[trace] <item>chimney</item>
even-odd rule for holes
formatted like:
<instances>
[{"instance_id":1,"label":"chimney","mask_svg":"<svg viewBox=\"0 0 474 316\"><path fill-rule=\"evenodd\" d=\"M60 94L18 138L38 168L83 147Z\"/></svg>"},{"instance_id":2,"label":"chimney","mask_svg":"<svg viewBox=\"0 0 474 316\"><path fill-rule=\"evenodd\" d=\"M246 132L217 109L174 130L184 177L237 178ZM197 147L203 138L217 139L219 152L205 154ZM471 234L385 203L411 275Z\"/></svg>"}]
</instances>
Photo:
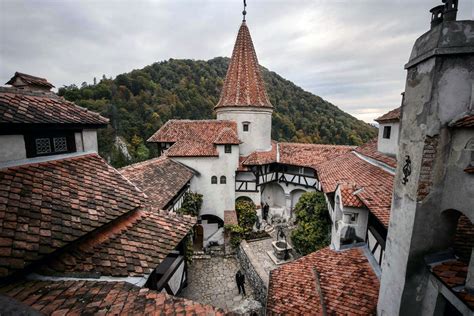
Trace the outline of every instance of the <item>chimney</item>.
<instances>
[{"instance_id":1,"label":"chimney","mask_svg":"<svg viewBox=\"0 0 474 316\"><path fill-rule=\"evenodd\" d=\"M458 8L458 0L441 0L445 4L434 7L429 11L432 13L431 22L431 30L435 27L445 21L456 21L457 14Z\"/></svg>"},{"instance_id":2,"label":"chimney","mask_svg":"<svg viewBox=\"0 0 474 316\"><path fill-rule=\"evenodd\" d=\"M50 83L44 78L37 77L19 72L15 72L15 75L5 84L11 85L16 88L22 89L37 90L45 91L49 91L55 86Z\"/></svg>"}]
</instances>

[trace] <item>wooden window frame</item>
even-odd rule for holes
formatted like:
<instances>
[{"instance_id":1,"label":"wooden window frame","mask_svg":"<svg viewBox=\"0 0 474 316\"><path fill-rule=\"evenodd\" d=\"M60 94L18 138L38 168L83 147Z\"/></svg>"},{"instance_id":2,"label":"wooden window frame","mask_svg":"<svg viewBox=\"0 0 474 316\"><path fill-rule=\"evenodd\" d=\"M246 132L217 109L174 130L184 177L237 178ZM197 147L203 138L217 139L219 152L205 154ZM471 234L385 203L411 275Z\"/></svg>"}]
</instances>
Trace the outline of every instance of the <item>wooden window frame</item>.
<instances>
[{"instance_id":1,"label":"wooden window frame","mask_svg":"<svg viewBox=\"0 0 474 316\"><path fill-rule=\"evenodd\" d=\"M46 156L58 155L62 154L73 153L77 151L76 147L75 138L75 132L71 131L48 131L50 132L29 133L24 135L26 154L27 158L41 157ZM51 151L47 153L38 154L36 146L36 140L41 138L48 138L50 142ZM65 137L67 149L64 151L54 151L54 138Z\"/></svg>"},{"instance_id":2,"label":"wooden window frame","mask_svg":"<svg viewBox=\"0 0 474 316\"><path fill-rule=\"evenodd\" d=\"M225 176L221 176L220 179L220 184L227 184L226 181L226 177Z\"/></svg>"},{"instance_id":3,"label":"wooden window frame","mask_svg":"<svg viewBox=\"0 0 474 316\"><path fill-rule=\"evenodd\" d=\"M211 184L218 184L217 180L217 176L212 176L211 179Z\"/></svg>"},{"instance_id":4,"label":"wooden window frame","mask_svg":"<svg viewBox=\"0 0 474 316\"><path fill-rule=\"evenodd\" d=\"M225 144L224 147L224 152L227 153L232 153L232 145L228 144Z\"/></svg>"}]
</instances>

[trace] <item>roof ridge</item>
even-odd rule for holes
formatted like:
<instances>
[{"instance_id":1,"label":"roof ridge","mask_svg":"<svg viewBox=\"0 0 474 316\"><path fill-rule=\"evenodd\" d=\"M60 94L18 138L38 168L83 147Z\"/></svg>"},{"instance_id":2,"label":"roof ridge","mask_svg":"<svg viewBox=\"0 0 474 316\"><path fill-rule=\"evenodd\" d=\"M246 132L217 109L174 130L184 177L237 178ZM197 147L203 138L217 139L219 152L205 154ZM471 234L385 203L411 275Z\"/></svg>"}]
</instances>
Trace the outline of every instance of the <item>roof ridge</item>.
<instances>
[{"instance_id":1,"label":"roof ridge","mask_svg":"<svg viewBox=\"0 0 474 316\"><path fill-rule=\"evenodd\" d=\"M169 157L162 155L164 156L160 156L149 159L131 164L117 169L120 173L123 170L127 170L132 169L136 167L142 166L154 163L155 162L164 161L170 158L167 158Z\"/></svg>"}]
</instances>

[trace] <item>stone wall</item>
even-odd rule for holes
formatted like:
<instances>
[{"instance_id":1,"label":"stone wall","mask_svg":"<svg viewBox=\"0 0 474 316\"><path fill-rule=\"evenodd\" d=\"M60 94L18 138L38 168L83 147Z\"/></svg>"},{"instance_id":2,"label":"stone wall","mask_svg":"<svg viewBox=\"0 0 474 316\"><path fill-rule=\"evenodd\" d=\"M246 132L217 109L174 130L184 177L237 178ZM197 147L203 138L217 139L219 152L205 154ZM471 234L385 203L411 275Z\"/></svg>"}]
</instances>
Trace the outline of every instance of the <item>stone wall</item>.
<instances>
[{"instance_id":1,"label":"stone wall","mask_svg":"<svg viewBox=\"0 0 474 316\"><path fill-rule=\"evenodd\" d=\"M269 277L264 270L259 264L248 244L244 239L241 243L237 251L237 257L244 273L245 273L247 283L251 283L250 284L254 289L255 299L259 301L264 307L266 304L268 284L269 282Z\"/></svg>"}]
</instances>

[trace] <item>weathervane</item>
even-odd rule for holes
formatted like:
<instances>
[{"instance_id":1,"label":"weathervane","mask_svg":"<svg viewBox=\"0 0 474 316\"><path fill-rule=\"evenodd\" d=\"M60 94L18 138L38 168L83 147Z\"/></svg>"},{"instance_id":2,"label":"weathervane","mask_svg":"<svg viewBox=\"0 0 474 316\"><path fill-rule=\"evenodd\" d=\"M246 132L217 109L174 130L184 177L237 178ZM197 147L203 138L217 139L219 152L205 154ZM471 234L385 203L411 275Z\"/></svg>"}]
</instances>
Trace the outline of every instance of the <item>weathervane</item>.
<instances>
[{"instance_id":1,"label":"weathervane","mask_svg":"<svg viewBox=\"0 0 474 316\"><path fill-rule=\"evenodd\" d=\"M243 0L244 6L244 10L242 12L243 16L243 20L241 21L245 22L246 20L246 16L247 12L246 9L247 3L246 5L246 0Z\"/></svg>"}]
</instances>

